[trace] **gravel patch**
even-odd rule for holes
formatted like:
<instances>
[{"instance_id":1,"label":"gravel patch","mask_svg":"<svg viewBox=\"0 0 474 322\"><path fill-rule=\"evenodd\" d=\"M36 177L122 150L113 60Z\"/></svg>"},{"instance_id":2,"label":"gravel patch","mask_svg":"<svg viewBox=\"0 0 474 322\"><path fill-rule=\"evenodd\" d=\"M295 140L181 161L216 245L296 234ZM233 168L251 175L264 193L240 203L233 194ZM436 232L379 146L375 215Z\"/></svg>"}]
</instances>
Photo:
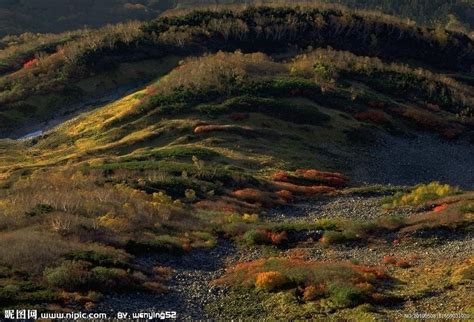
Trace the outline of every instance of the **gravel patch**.
<instances>
[{"instance_id":1,"label":"gravel patch","mask_svg":"<svg viewBox=\"0 0 474 322\"><path fill-rule=\"evenodd\" d=\"M391 136L385 134L381 134L374 148L361 149L359 156L353 163L353 171L349 175L355 185L372 184L412 185L424 182L437 181L461 186L466 189L474 189L474 144L464 141L457 141L449 142L428 134L420 134L412 138Z\"/></svg>"},{"instance_id":2,"label":"gravel patch","mask_svg":"<svg viewBox=\"0 0 474 322\"><path fill-rule=\"evenodd\" d=\"M209 318L204 311L204 306L222 297L227 291L226 287L212 285L212 281L222 276L228 261L233 261L236 253L235 245L226 240L219 240L218 245L211 249L195 250L183 256L166 254L148 255L137 259L137 264L145 267L164 266L173 268L176 272L172 278L167 284L171 290L167 293L161 294L142 293L112 294L106 297L97 307L97 311L106 312L113 314L118 311L125 312L153 312L176 311L179 320L192 320Z\"/></svg>"},{"instance_id":3,"label":"gravel patch","mask_svg":"<svg viewBox=\"0 0 474 322\"><path fill-rule=\"evenodd\" d=\"M315 220L323 218L339 218L359 220L368 220L375 219L382 216L386 216L394 214L405 216L413 213L413 210L406 209L393 212L382 209L382 204L383 196L370 197L357 195L341 195L343 196L330 197L317 200L312 200L289 206L279 207L274 208L269 211L267 216L270 220L279 221L302 221Z\"/></svg>"}]
</instances>

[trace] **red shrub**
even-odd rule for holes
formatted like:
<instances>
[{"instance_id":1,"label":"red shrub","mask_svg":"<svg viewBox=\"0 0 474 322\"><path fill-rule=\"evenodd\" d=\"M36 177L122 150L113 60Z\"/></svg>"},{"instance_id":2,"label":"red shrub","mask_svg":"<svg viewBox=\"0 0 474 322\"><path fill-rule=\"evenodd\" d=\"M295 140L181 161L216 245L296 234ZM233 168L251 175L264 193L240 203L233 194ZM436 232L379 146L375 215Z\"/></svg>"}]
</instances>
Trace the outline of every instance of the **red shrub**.
<instances>
[{"instance_id":1,"label":"red shrub","mask_svg":"<svg viewBox=\"0 0 474 322\"><path fill-rule=\"evenodd\" d=\"M27 69L33 67L37 65L38 61L36 58L34 58L24 63L23 68Z\"/></svg>"},{"instance_id":2,"label":"red shrub","mask_svg":"<svg viewBox=\"0 0 474 322\"><path fill-rule=\"evenodd\" d=\"M342 174L338 173L320 171L312 169L298 169L295 173L305 178L305 179L319 182L323 182L326 185L337 187L345 186L348 180Z\"/></svg>"},{"instance_id":3,"label":"red shrub","mask_svg":"<svg viewBox=\"0 0 474 322\"><path fill-rule=\"evenodd\" d=\"M251 202L255 202L264 203L268 202L270 198L269 193L256 189L250 188L247 188L243 189L234 191L233 195L239 199Z\"/></svg>"},{"instance_id":4,"label":"red shrub","mask_svg":"<svg viewBox=\"0 0 474 322\"><path fill-rule=\"evenodd\" d=\"M283 190L286 190L294 194L304 195L311 196L313 195L330 193L337 191L333 188L328 186L304 186L286 182L275 182L273 184L275 188Z\"/></svg>"},{"instance_id":5,"label":"red shrub","mask_svg":"<svg viewBox=\"0 0 474 322\"><path fill-rule=\"evenodd\" d=\"M408 261L403 259L398 258L394 256L384 256L383 261L384 264L388 265L388 264L403 268L407 268L411 266L410 265Z\"/></svg>"},{"instance_id":6,"label":"red shrub","mask_svg":"<svg viewBox=\"0 0 474 322\"><path fill-rule=\"evenodd\" d=\"M281 231L283 232L268 232L267 235L269 240L275 245L280 245L283 241L287 240L288 236L286 231Z\"/></svg>"},{"instance_id":7,"label":"red shrub","mask_svg":"<svg viewBox=\"0 0 474 322\"><path fill-rule=\"evenodd\" d=\"M435 208L434 207L432 211L436 213L441 212L445 210L449 207L448 204L444 204L437 206Z\"/></svg>"},{"instance_id":8,"label":"red shrub","mask_svg":"<svg viewBox=\"0 0 474 322\"><path fill-rule=\"evenodd\" d=\"M276 194L278 197L288 202L292 201L294 198L293 193L287 190L279 190L281 191L277 191Z\"/></svg>"},{"instance_id":9,"label":"red shrub","mask_svg":"<svg viewBox=\"0 0 474 322\"><path fill-rule=\"evenodd\" d=\"M374 275L375 278L380 280L389 279L389 277L382 268L378 267L371 267L359 265L351 265L352 268L357 271L364 274L370 274Z\"/></svg>"},{"instance_id":10,"label":"red shrub","mask_svg":"<svg viewBox=\"0 0 474 322\"><path fill-rule=\"evenodd\" d=\"M397 258L393 256L388 256L388 255L383 257L383 263L386 264L395 264L397 262Z\"/></svg>"},{"instance_id":11,"label":"red shrub","mask_svg":"<svg viewBox=\"0 0 474 322\"><path fill-rule=\"evenodd\" d=\"M366 111L364 112L360 112L355 114L355 118L360 121L369 121L378 124L385 124L390 123L390 121L385 113L384 113L380 111Z\"/></svg>"},{"instance_id":12,"label":"red shrub","mask_svg":"<svg viewBox=\"0 0 474 322\"><path fill-rule=\"evenodd\" d=\"M289 178L289 174L283 171L278 171L272 175L272 179L275 181L288 181Z\"/></svg>"}]
</instances>

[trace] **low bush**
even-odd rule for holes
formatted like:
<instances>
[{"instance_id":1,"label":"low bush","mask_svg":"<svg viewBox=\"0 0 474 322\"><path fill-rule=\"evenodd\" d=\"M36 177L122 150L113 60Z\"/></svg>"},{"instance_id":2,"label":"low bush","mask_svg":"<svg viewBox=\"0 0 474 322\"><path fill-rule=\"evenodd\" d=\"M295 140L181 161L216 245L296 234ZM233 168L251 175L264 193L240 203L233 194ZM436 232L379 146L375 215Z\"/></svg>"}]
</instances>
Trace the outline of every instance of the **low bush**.
<instances>
[{"instance_id":1,"label":"low bush","mask_svg":"<svg viewBox=\"0 0 474 322\"><path fill-rule=\"evenodd\" d=\"M97 281L94 277L90 270L91 264L84 261L65 261L60 266L53 268L49 268L44 271L44 276L48 284L55 287L71 291L77 290L81 290L93 287Z\"/></svg>"},{"instance_id":2,"label":"low bush","mask_svg":"<svg viewBox=\"0 0 474 322\"><path fill-rule=\"evenodd\" d=\"M368 121L374 123L383 125L391 123L388 117L384 112L378 111L366 111L364 112L360 112L355 114L355 118L360 121Z\"/></svg>"},{"instance_id":3,"label":"low bush","mask_svg":"<svg viewBox=\"0 0 474 322\"><path fill-rule=\"evenodd\" d=\"M279 272L271 271L267 272L262 272L257 274L256 277L255 286L257 289L261 289L265 291L270 291L281 290L288 284L288 280L286 276Z\"/></svg>"},{"instance_id":4,"label":"low bush","mask_svg":"<svg viewBox=\"0 0 474 322\"><path fill-rule=\"evenodd\" d=\"M246 231L242 237L242 240L248 245L254 245L269 244L270 242L269 235L268 237L268 232L262 229L254 229Z\"/></svg>"},{"instance_id":5,"label":"low bush","mask_svg":"<svg viewBox=\"0 0 474 322\"><path fill-rule=\"evenodd\" d=\"M422 205L428 201L437 199L453 195L459 193L461 189L445 184L441 184L438 182L432 182L428 184L422 184L417 186L409 192L400 192L396 193L393 197L387 198L384 202L384 207L389 208L397 207L402 206L418 206Z\"/></svg>"},{"instance_id":6,"label":"low bush","mask_svg":"<svg viewBox=\"0 0 474 322\"><path fill-rule=\"evenodd\" d=\"M288 184L298 185L303 186L315 186L316 184L338 188L345 186L347 183L347 178L343 175L339 173L333 172L329 172L321 171L313 169L298 169L294 172L289 172L279 171L273 174L272 177L273 181L278 182L282 182Z\"/></svg>"},{"instance_id":7,"label":"low bush","mask_svg":"<svg viewBox=\"0 0 474 322\"><path fill-rule=\"evenodd\" d=\"M351 264L309 261L293 258L268 258L240 264L228 269L226 275L216 282L228 284L234 287L243 287L254 288L268 292L276 292L288 289L295 289L294 293L297 298L305 302L318 301L332 307L343 308L356 306L360 304L373 302L372 293L377 286L380 290L386 285L384 281L390 278L379 268Z\"/></svg>"}]
</instances>

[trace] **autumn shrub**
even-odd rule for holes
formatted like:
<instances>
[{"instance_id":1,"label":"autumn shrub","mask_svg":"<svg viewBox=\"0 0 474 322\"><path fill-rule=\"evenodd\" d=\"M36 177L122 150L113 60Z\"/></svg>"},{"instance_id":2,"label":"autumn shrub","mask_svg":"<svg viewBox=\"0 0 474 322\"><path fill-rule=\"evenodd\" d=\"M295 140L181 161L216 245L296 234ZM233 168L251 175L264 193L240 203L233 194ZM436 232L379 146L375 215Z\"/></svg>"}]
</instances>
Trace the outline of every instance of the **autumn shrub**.
<instances>
[{"instance_id":1,"label":"autumn shrub","mask_svg":"<svg viewBox=\"0 0 474 322\"><path fill-rule=\"evenodd\" d=\"M323 194L328 194L336 192L336 189L332 187L321 185L307 186L295 184L287 182L274 182L272 185L276 188L274 189L285 190L291 192L292 194L299 195L313 196Z\"/></svg>"},{"instance_id":2,"label":"autumn shrub","mask_svg":"<svg viewBox=\"0 0 474 322\"><path fill-rule=\"evenodd\" d=\"M383 263L386 264L395 264L397 262L397 258L394 256L387 255L383 257Z\"/></svg>"},{"instance_id":3,"label":"autumn shrub","mask_svg":"<svg viewBox=\"0 0 474 322\"><path fill-rule=\"evenodd\" d=\"M431 130L439 130L447 124L439 117L431 113L424 111L408 108L401 114L405 117L415 122L415 123L423 128Z\"/></svg>"},{"instance_id":4,"label":"autumn shrub","mask_svg":"<svg viewBox=\"0 0 474 322\"><path fill-rule=\"evenodd\" d=\"M294 197L292 192L287 190L281 190L274 193L279 197L280 198L281 198L287 202L289 202L293 201Z\"/></svg>"},{"instance_id":5,"label":"autumn shrub","mask_svg":"<svg viewBox=\"0 0 474 322\"><path fill-rule=\"evenodd\" d=\"M279 272L271 271L267 272L263 272L256 274L255 288L260 289L267 291L282 290L288 282L286 276Z\"/></svg>"},{"instance_id":6,"label":"autumn shrub","mask_svg":"<svg viewBox=\"0 0 474 322\"><path fill-rule=\"evenodd\" d=\"M246 126L221 125L202 125L204 126L199 126L194 129L194 133L197 134L202 134L212 132L218 132L216 131L225 132L236 133L251 132L255 130L252 127Z\"/></svg>"},{"instance_id":7,"label":"autumn shrub","mask_svg":"<svg viewBox=\"0 0 474 322\"><path fill-rule=\"evenodd\" d=\"M400 192L396 193L393 197L388 198L384 203L384 207L388 208L392 207L407 206L419 206L425 203L430 200L433 200L453 195L459 193L461 189L445 184L441 184L438 182L432 182L428 184L421 184L417 186L409 192Z\"/></svg>"},{"instance_id":8,"label":"autumn shrub","mask_svg":"<svg viewBox=\"0 0 474 322\"><path fill-rule=\"evenodd\" d=\"M23 66L24 69L28 69L37 65L38 61L36 58L34 58L24 63Z\"/></svg>"},{"instance_id":9,"label":"autumn shrub","mask_svg":"<svg viewBox=\"0 0 474 322\"><path fill-rule=\"evenodd\" d=\"M262 229L252 229L247 231L246 231L242 237L242 240L248 245L256 245L269 244L271 241L268 235L268 232Z\"/></svg>"},{"instance_id":10,"label":"autumn shrub","mask_svg":"<svg viewBox=\"0 0 474 322\"><path fill-rule=\"evenodd\" d=\"M272 257L239 264L228 269L226 275L216 282L228 284L234 287L240 287L255 288L264 291L276 292L287 289L295 289L292 293L299 299L306 302L313 301L320 301L320 304L338 308L353 307L363 303L371 303L375 286L382 290L386 280L390 278L383 270L377 267L371 267L346 263L339 263L308 261L295 258L276 258Z\"/></svg>"},{"instance_id":11,"label":"autumn shrub","mask_svg":"<svg viewBox=\"0 0 474 322\"><path fill-rule=\"evenodd\" d=\"M279 232L268 232L267 235L272 244L276 245L280 245L281 244L288 239L288 235L286 231L283 231Z\"/></svg>"},{"instance_id":12,"label":"autumn shrub","mask_svg":"<svg viewBox=\"0 0 474 322\"><path fill-rule=\"evenodd\" d=\"M322 283L318 285L310 285L305 287L303 291L303 300L307 302L313 301L325 296L326 294L326 284Z\"/></svg>"},{"instance_id":13,"label":"autumn shrub","mask_svg":"<svg viewBox=\"0 0 474 322\"><path fill-rule=\"evenodd\" d=\"M276 185L282 187L286 186L291 187L295 190L296 186L301 186L303 191L307 186L307 192L311 193L311 187L318 187L316 185L333 187L337 188L345 186L347 182L347 178L343 175L339 173L321 171L313 169L297 169L294 173L281 171L276 172L272 176L272 180L276 182ZM314 193L318 192L316 188L314 188Z\"/></svg>"},{"instance_id":14,"label":"autumn shrub","mask_svg":"<svg viewBox=\"0 0 474 322\"><path fill-rule=\"evenodd\" d=\"M253 188L246 188L244 189L235 190L232 195L238 199L248 202L253 203L257 203L262 205L265 207L270 207L276 204L281 203L286 203L286 201L281 198L276 194L269 191L266 191Z\"/></svg>"}]
</instances>

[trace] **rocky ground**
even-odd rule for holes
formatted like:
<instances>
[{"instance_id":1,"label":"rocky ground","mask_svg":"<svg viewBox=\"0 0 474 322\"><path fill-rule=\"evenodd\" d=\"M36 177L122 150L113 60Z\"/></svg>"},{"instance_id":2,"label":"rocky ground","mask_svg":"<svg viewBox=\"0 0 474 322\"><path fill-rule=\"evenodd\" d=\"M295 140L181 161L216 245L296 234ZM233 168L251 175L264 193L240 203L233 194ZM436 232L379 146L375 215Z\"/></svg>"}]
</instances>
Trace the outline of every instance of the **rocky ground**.
<instances>
[{"instance_id":1,"label":"rocky ground","mask_svg":"<svg viewBox=\"0 0 474 322\"><path fill-rule=\"evenodd\" d=\"M194 251L184 256L175 256L166 254L146 256L138 259L138 263L150 267L158 265L172 267L176 273L169 282L170 292L162 295L138 294L108 295L97 309L101 311L113 312L117 311L138 312L178 311L178 319L194 319L215 318L207 315L205 311L206 304L216 301L226 295L227 291L225 287L213 285L212 281L222 276L225 267L233 263L256 259L269 254L260 248L240 250L230 241L220 240L216 248ZM420 136L412 139L405 139L386 137L378 143L381 148L362 152L373 154L365 159L366 163L357 163L352 175L358 183L388 183L398 185L406 185L435 180L456 184L466 188L474 189L474 168L471 163L474 158L474 147L466 143L455 144L442 142L433 137ZM300 244L298 251L308 259L323 261L354 261L369 265L381 265L384 256L388 255L403 258L411 258L415 266L403 272L403 278L416 278L419 267L434 267L447 264L452 260L460 261L474 255L473 232L454 234L450 232L442 232L435 238L429 238L426 242L418 241L396 244L387 236L386 242L371 243L363 245L345 245L325 247L317 243ZM342 218L358 220L369 220L391 214L381 208L382 196L372 195L344 194L340 196L301 202L294 205L272 209L264 219L271 221L303 221L308 222L323 218ZM436 312L436 305L442 307L442 302L461 295L457 293L449 295L445 292L441 295L426 296L393 308L388 312L391 316L411 311L427 311ZM284 250L273 249L274 254L289 255L296 249ZM397 215L410 215L414 210L397 211ZM319 238L318 232L314 232L315 238Z\"/></svg>"},{"instance_id":2,"label":"rocky ground","mask_svg":"<svg viewBox=\"0 0 474 322\"><path fill-rule=\"evenodd\" d=\"M131 294L115 294L107 296L103 302L97 307L98 311L111 313L112 315L116 312L153 312L176 311L179 319L201 319L207 317L203 309L206 304L216 300L224 294L225 287L211 285L211 282L224 274L224 269L229 261L234 261L237 251L235 247L229 240L219 240L218 245L211 249L196 250L184 256L165 254L161 254L139 257L136 264L146 267L163 266L172 268L176 274L166 283L169 287L169 292L162 294L139 293Z\"/></svg>"},{"instance_id":3,"label":"rocky ground","mask_svg":"<svg viewBox=\"0 0 474 322\"><path fill-rule=\"evenodd\" d=\"M410 137L397 137L384 134L380 134L375 145L370 148L360 150L352 165L353 171L349 174L355 185L372 184L413 185L426 182L437 181L461 186L466 189L474 189L474 144L467 139L450 142L431 134L417 134Z\"/></svg>"}]
</instances>

